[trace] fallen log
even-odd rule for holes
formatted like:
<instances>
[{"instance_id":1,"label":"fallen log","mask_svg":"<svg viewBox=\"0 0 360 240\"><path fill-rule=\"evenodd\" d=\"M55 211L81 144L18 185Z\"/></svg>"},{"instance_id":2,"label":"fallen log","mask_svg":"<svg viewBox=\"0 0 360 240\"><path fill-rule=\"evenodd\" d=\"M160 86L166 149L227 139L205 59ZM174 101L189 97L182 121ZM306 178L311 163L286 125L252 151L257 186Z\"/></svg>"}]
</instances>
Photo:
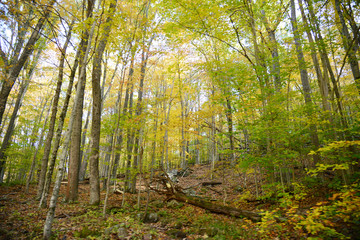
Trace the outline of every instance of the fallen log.
<instances>
[{"instance_id":1,"label":"fallen log","mask_svg":"<svg viewBox=\"0 0 360 240\"><path fill-rule=\"evenodd\" d=\"M175 192L169 200L174 199L178 201L190 204L210 211L210 212L222 214L240 218L247 218L255 222L261 221L261 216L259 213L227 206L216 204L213 203L205 200L194 197L188 196L182 193L179 192Z\"/></svg>"},{"instance_id":2,"label":"fallen log","mask_svg":"<svg viewBox=\"0 0 360 240\"><path fill-rule=\"evenodd\" d=\"M160 189L150 188L154 191L160 194L167 196L167 201L174 199L178 201L190 204L210 211L210 212L222 214L240 218L247 218L255 222L261 221L261 214L259 213L246 210L238 209L233 207L221 205L195 197L189 196L184 193L182 188L171 181L169 177L165 174L164 176L159 176L153 179L153 180L161 183L164 189Z\"/></svg>"}]
</instances>

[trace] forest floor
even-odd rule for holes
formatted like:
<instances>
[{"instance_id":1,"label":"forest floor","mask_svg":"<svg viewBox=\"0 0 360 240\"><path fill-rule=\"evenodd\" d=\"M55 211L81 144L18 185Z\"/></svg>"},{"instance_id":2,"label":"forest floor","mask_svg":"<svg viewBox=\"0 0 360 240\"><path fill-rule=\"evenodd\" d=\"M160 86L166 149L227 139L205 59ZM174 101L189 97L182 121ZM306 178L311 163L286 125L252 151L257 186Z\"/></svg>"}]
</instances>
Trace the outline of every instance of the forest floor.
<instances>
[{"instance_id":1,"label":"forest floor","mask_svg":"<svg viewBox=\"0 0 360 240\"><path fill-rule=\"evenodd\" d=\"M89 184L85 182L79 185L79 201L71 204L64 202L66 184L62 185L53 225L53 239L207 239L307 239L311 234L303 229L295 226L293 218L279 224L271 216L266 214L263 221L255 223L245 218L241 219L223 215L211 213L201 208L174 201L165 202L165 197L151 191L148 212L154 217L147 223L141 222L146 203L146 193L136 194L125 194L124 203L122 207L123 194L111 193L109 198L107 216L102 215L103 206L89 206ZM184 189L188 188L187 193L198 196L209 201L238 208L257 212L272 211L281 208L281 202L267 199L260 200L254 198L255 190L254 179L248 177L245 182L244 175L229 168L211 172L208 165L191 167L191 172L185 177L178 177L178 184ZM0 239L41 239L43 226L46 217L47 209L38 209L38 203L35 199L36 193L36 184L30 187L29 193L25 193L25 187L21 185L1 185L0 190ZM301 200L294 211L308 209L325 201L332 193L321 194L316 190ZM210 186L200 186L204 182L218 182L222 184ZM101 199L105 199L105 191L101 191ZM140 209L138 203L138 198L140 202Z\"/></svg>"}]
</instances>

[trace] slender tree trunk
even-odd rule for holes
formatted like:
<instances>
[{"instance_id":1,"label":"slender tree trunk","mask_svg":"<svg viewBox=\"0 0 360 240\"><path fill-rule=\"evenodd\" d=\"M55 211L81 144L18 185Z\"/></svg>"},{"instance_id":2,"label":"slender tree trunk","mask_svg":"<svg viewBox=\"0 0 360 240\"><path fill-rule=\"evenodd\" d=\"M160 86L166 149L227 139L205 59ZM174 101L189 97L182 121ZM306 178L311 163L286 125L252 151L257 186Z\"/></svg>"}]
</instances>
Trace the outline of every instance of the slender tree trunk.
<instances>
[{"instance_id":1,"label":"slender tree trunk","mask_svg":"<svg viewBox=\"0 0 360 240\"><path fill-rule=\"evenodd\" d=\"M300 38L297 26L296 13L295 8L295 4L294 0L290 0L291 6L291 22L294 36L294 40L297 53L298 62L303 89L303 93L305 101L307 114L310 119L312 118L312 108L311 89L308 77L308 73L307 73L305 61L300 41ZM320 147L319 141L317 133L317 128L315 124L310 124L310 130L311 140L314 148L317 149ZM313 156L315 164L320 161L319 155L315 154Z\"/></svg>"},{"instance_id":2,"label":"slender tree trunk","mask_svg":"<svg viewBox=\"0 0 360 240\"><path fill-rule=\"evenodd\" d=\"M356 87L357 87L359 94L360 92L360 71L359 66L358 59L356 55L356 48L355 41L353 41L348 30L341 8L339 0L334 0L335 8L335 9L338 14L341 25L341 29L340 33L345 51L348 53L348 59L354 79ZM358 33L353 33L355 34L359 33L357 32Z\"/></svg>"},{"instance_id":3,"label":"slender tree trunk","mask_svg":"<svg viewBox=\"0 0 360 240\"><path fill-rule=\"evenodd\" d=\"M45 183L46 175L48 164L49 157L51 149L51 145L54 133L56 119L58 108L58 103L60 98L60 94L63 81L64 70L66 54L66 51L70 41L72 28L74 20L71 25L67 34L66 40L61 50L60 48L61 54L59 64L59 70L56 88L52 105L52 110L50 119L49 128L45 141L44 152L41 162L41 166L39 180L38 184L37 197L36 195L37 201L41 199ZM43 207L47 206L45 202L40 201L40 207L43 203ZM50 177L51 179L51 174Z\"/></svg>"},{"instance_id":4,"label":"slender tree trunk","mask_svg":"<svg viewBox=\"0 0 360 240\"><path fill-rule=\"evenodd\" d=\"M81 146L80 155L81 163L79 175L79 179L80 181L84 180L88 163L87 157L88 149L84 152L84 151L86 148L86 141L90 119L91 111L91 104L89 104L88 114L87 115L84 126L83 131L81 143L82 148Z\"/></svg>"},{"instance_id":5,"label":"slender tree trunk","mask_svg":"<svg viewBox=\"0 0 360 240\"><path fill-rule=\"evenodd\" d=\"M232 111L231 101L229 97L230 96L226 96L226 117L228 125L228 130L230 146L231 159L231 163L234 164L235 164L235 149L234 142L233 123Z\"/></svg>"},{"instance_id":6,"label":"slender tree trunk","mask_svg":"<svg viewBox=\"0 0 360 240\"><path fill-rule=\"evenodd\" d=\"M126 92L124 104L124 115L126 120L131 119L132 115L133 99L133 91L134 85L133 81L134 65L134 59L135 51L132 47L131 50L131 56L130 67L128 77L128 84L126 88ZM131 127L127 127L126 131L127 133L127 143L126 147L127 151L125 163L126 169L125 173L124 190L127 192L131 192L130 185L131 173L130 169L131 167L131 163L133 148L133 144L134 136Z\"/></svg>"},{"instance_id":7,"label":"slender tree trunk","mask_svg":"<svg viewBox=\"0 0 360 240\"><path fill-rule=\"evenodd\" d=\"M305 25L306 33L307 34L310 45L311 55L313 62L317 78L320 91L322 98L323 107L324 111L331 111L330 105L328 101L328 96L329 92L328 88L328 84L323 77L316 51L314 44L314 41L309 28L307 18L304 11L303 7L302 0L298 0L301 13L304 25Z\"/></svg>"},{"instance_id":8,"label":"slender tree trunk","mask_svg":"<svg viewBox=\"0 0 360 240\"><path fill-rule=\"evenodd\" d=\"M268 34L270 42L270 49L272 57L272 74L274 79L274 83L276 91L279 92L281 88L280 68L279 56L278 51L278 44L275 33L276 29L272 29L269 24L266 17L265 12L264 10L261 10L262 18Z\"/></svg>"},{"instance_id":9,"label":"slender tree trunk","mask_svg":"<svg viewBox=\"0 0 360 240\"><path fill-rule=\"evenodd\" d=\"M40 34L45 22L49 17L52 7L57 0L50 0L46 9L42 16L38 21L37 25L34 27L33 31L18 60L14 65L8 74L7 79L3 84L0 91L0 125L2 121L3 114L5 110L7 100L12 88L20 73L25 63L31 54L33 53L35 44L40 37Z\"/></svg>"},{"instance_id":10,"label":"slender tree trunk","mask_svg":"<svg viewBox=\"0 0 360 240\"><path fill-rule=\"evenodd\" d=\"M306 33L307 34L310 45L311 55L313 62L317 78L320 91L322 99L322 105L328 120L329 120L330 125L328 126L331 130L333 137L333 139L336 139L336 135L334 129L333 130L334 121L331 112L331 107L329 101L329 92L327 78L324 78L321 70L315 47L313 38L311 34L310 29L308 25L308 21L304 11L303 6L302 0L298 0L301 13L304 25L305 25Z\"/></svg>"},{"instance_id":11,"label":"slender tree trunk","mask_svg":"<svg viewBox=\"0 0 360 240\"><path fill-rule=\"evenodd\" d=\"M43 190L41 202L45 202L46 204L48 194L49 192L51 183L52 175L56 160L58 151L60 144L62 132L69 104L73 86L73 84L75 76L79 61L80 53L81 48L79 47L76 54L74 63L70 73L69 82L64 102L58 121L58 125L55 136L54 142L52 147L52 151L50 157L49 166L45 182L44 190ZM80 45L81 47L81 42Z\"/></svg>"},{"instance_id":12,"label":"slender tree trunk","mask_svg":"<svg viewBox=\"0 0 360 240\"><path fill-rule=\"evenodd\" d=\"M151 38L149 44L147 48L145 47L145 43L142 44L144 44L142 52L142 57L140 73L140 79L138 93L138 101L137 101L135 114L137 118L143 123L147 122L145 120L142 122L140 117L143 112L143 105L144 85L145 75L146 71L148 58L148 54L152 41L153 38ZM139 160L139 150L141 139L141 132L144 128L144 124L140 124L135 130L135 139L134 144L135 142L134 151L134 162L133 167L136 172L139 163L138 158ZM132 189L136 191L136 186L137 174L134 174L134 175L132 179ZM146 36L146 28L145 26L144 33ZM146 16L148 12L148 11L148 5L146 12Z\"/></svg>"},{"instance_id":13,"label":"slender tree trunk","mask_svg":"<svg viewBox=\"0 0 360 240\"><path fill-rule=\"evenodd\" d=\"M22 84L16 100L12 115L9 122L8 127L3 140L0 150L0 172L3 172L3 168L5 168L6 157L5 152L10 145L10 141L15 127L15 121L18 115L18 110L19 112L22 102L22 100L26 91L35 69L39 58L42 52L42 45L38 48L40 49L37 53L29 69L26 79ZM4 175L0 174L0 184L3 180L3 176Z\"/></svg>"},{"instance_id":14,"label":"slender tree trunk","mask_svg":"<svg viewBox=\"0 0 360 240\"><path fill-rule=\"evenodd\" d=\"M44 225L43 234L43 238L47 240L51 238L51 230L58 198L62 179L64 171L68 148L69 146L71 134L73 127L74 120L76 113L75 109L79 108L78 107L78 99L80 96L80 90L81 92L80 85L77 89L75 98L73 111L72 111L66 136L63 144L62 151L60 158L58 172L57 171L56 181L53 190L52 196L50 202L49 208L46 219ZM91 17L94 1L88 0L88 10L87 17ZM89 45L84 53L83 63L87 63L87 57L90 49ZM95 26L93 23L89 38L87 38L91 40L92 36ZM82 71L80 68L80 76L79 80L82 79L82 75L84 74L84 68L82 64ZM83 49L81 45L80 45L81 52ZM86 39L85 37L81 39ZM77 84L81 84L80 82Z\"/></svg>"},{"instance_id":15,"label":"slender tree trunk","mask_svg":"<svg viewBox=\"0 0 360 240\"><path fill-rule=\"evenodd\" d=\"M27 179L26 184L26 188L25 192L28 193L29 187L30 184L33 178L34 173L36 164L37 156L38 153L40 148L43 144L43 140L46 127L51 108L51 103L47 112L47 113L43 127L41 130L40 136L39 139L38 144L36 147L35 152L32 158L32 161L29 173ZM41 122L43 111L45 110L47 103L48 99L47 99L44 104L44 105L43 109L39 118L39 123ZM34 132L38 132L38 127L34 126Z\"/></svg>"},{"instance_id":16,"label":"slender tree trunk","mask_svg":"<svg viewBox=\"0 0 360 240\"><path fill-rule=\"evenodd\" d=\"M307 2L308 8L311 18L312 26L314 30L316 42L319 49L321 59L324 71L324 78L327 79L328 77L327 71L329 73L331 82L332 82L333 88L336 98L336 102L341 119L341 122L343 126L343 128L347 129L347 122L345 117L341 100L341 96L335 76L333 70L332 70L330 62L326 48L325 49L326 44L322 37L319 24L314 12L312 2L311 0L304 0Z\"/></svg>"},{"instance_id":17,"label":"slender tree trunk","mask_svg":"<svg viewBox=\"0 0 360 240\"><path fill-rule=\"evenodd\" d=\"M6 157L6 153L5 153L7 149L10 145L11 141L10 142L15 126L15 121L18 115L18 112L21 106L23 97L27 89L30 80L26 80L22 85L18 94L17 98L11 118L4 138L0 149L0 173L5 167ZM4 182L3 181L3 175L0 175L0 183Z\"/></svg>"},{"instance_id":18,"label":"slender tree trunk","mask_svg":"<svg viewBox=\"0 0 360 240\"><path fill-rule=\"evenodd\" d=\"M113 151L115 151L114 164L112 171L112 178L116 178L117 173L117 169L119 165L120 159L120 152L122 147L123 137L123 129L121 128L118 133L116 137L116 141L115 148ZM123 77L121 84L120 90L118 94L117 107L117 113L119 116L120 119L121 111L121 104L122 94L124 82L125 79ZM124 70L123 72L125 72Z\"/></svg>"}]
</instances>

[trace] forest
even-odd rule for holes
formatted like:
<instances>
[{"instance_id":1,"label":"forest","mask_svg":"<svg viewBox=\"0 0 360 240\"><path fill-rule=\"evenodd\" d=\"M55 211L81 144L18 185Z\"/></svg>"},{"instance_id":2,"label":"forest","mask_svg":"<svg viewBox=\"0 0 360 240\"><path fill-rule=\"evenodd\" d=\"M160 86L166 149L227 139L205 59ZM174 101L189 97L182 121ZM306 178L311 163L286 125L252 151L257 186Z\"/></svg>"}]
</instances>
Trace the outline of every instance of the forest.
<instances>
[{"instance_id":1,"label":"forest","mask_svg":"<svg viewBox=\"0 0 360 240\"><path fill-rule=\"evenodd\" d=\"M0 0L0 239L360 239L360 67L360 0L74 0Z\"/></svg>"}]
</instances>

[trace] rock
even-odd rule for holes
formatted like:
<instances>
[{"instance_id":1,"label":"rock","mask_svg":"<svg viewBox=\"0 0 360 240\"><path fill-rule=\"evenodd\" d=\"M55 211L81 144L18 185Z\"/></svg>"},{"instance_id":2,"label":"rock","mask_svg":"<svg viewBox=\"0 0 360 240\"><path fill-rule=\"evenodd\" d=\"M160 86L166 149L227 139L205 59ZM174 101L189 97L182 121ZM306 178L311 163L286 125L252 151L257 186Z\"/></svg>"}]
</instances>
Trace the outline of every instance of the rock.
<instances>
[{"instance_id":1,"label":"rock","mask_svg":"<svg viewBox=\"0 0 360 240\"><path fill-rule=\"evenodd\" d=\"M239 192L240 193L244 191L244 190L241 186L237 186L236 188L235 186L235 191Z\"/></svg>"},{"instance_id":2,"label":"rock","mask_svg":"<svg viewBox=\"0 0 360 240\"><path fill-rule=\"evenodd\" d=\"M143 240L146 240L159 239L157 238L151 234L146 234L143 236Z\"/></svg>"},{"instance_id":3,"label":"rock","mask_svg":"<svg viewBox=\"0 0 360 240\"><path fill-rule=\"evenodd\" d=\"M215 237L213 236L217 235L218 231L216 228L201 228L200 230L199 228L198 234L203 235L204 235L211 237Z\"/></svg>"},{"instance_id":4,"label":"rock","mask_svg":"<svg viewBox=\"0 0 360 240\"><path fill-rule=\"evenodd\" d=\"M145 217L144 222L145 223L155 223L159 221L159 215L156 213L150 213Z\"/></svg>"},{"instance_id":5,"label":"rock","mask_svg":"<svg viewBox=\"0 0 360 240\"><path fill-rule=\"evenodd\" d=\"M124 238L128 237L128 233L125 227L120 227L117 231L117 236L120 238Z\"/></svg>"},{"instance_id":6,"label":"rock","mask_svg":"<svg viewBox=\"0 0 360 240\"><path fill-rule=\"evenodd\" d=\"M168 208L177 209L182 207L183 205L183 203L180 203L175 200L170 200L172 201L167 202L167 204L166 204Z\"/></svg>"},{"instance_id":7,"label":"rock","mask_svg":"<svg viewBox=\"0 0 360 240\"><path fill-rule=\"evenodd\" d=\"M177 182L177 178L179 171L177 169L173 169L171 170L166 173L170 179L171 181L176 182Z\"/></svg>"},{"instance_id":8,"label":"rock","mask_svg":"<svg viewBox=\"0 0 360 240\"><path fill-rule=\"evenodd\" d=\"M181 222L176 222L174 226L175 229L181 229L183 227L183 223Z\"/></svg>"},{"instance_id":9,"label":"rock","mask_svg":"<svg viewBox=\"0 0 360 240\"><path fill-rule=\"evenodd\" d=\"M104 234L106 235L110 235L112 233L113 227L111 227L106 229L105 228Z\"/></svg>"},{"instance_id":10,"label":"rock","mask_svg":"<svg viewBox=\"0 0 360 240\"><path fill-rule=\"evenodd\" d=\"M128 235L128 233L126 229L125 224L117 224L119 225L115 225L109 228L105 229L104 234L105 235L109 235L113 233L116 233L119 238L126 238Z\"/></svg>"},{"instance_id":11,"label":"rock","mask_svg":"<svg viewBox=\"0 0 360 240\"><path fill-rule=\"evenodd\" d=\"M193 170L189 168L185 168L187 169L183 169L178 172L178 176L181 177L186 177L191 176L189 175L193 173Z\"/></svg>"},{"instance_id":12,"label":"rock","mask_svg":"<svg viewBox=\"0 0 360 240\"><path fill-rule=\"evenodd\" d=\"M151 203L151 204L156 207L159 208L165 207L164 206L164 202L160 200L156 200Z\"/></svg>"},{"instance_id":13,"label":"rock","mask_svg":"<svg viewBox=\"0 0 360 240\"><path fill-rule=\"evenodd\" d=\"M186 236L186 233L183 232L178 230L173 229L166 232L169 235L178 239L181 239L186 238L187 234Z\"/></svg>"}]
</instances>

